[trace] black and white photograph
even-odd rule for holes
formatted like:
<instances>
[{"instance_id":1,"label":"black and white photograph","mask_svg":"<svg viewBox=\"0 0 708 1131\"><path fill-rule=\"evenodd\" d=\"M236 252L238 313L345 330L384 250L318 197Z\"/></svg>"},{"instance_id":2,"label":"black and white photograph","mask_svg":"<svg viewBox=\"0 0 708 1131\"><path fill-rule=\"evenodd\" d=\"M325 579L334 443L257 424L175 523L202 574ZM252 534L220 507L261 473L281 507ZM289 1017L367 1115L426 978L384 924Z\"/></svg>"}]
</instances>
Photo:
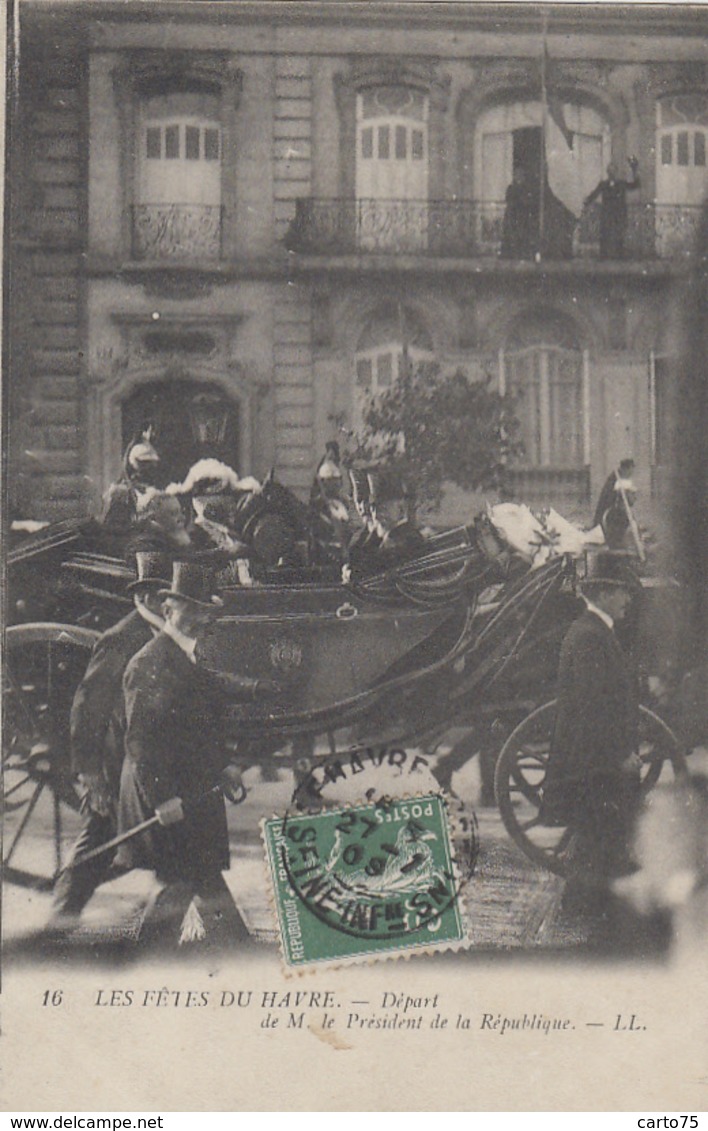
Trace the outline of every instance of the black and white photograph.
<instances>
[{"instance_id":1,"label":"black and white photograph","mask_svg":"<svg viewBox=\"0 0 708 1131\"><path fill-rule=\"evenodd\" d=\"M2 418L3 562L2 1093L10 1111L700 1111L705 1093L708 918L708 7L702 3L361 0L9 0L6 25Z\"/></svg>"}]
</instances>

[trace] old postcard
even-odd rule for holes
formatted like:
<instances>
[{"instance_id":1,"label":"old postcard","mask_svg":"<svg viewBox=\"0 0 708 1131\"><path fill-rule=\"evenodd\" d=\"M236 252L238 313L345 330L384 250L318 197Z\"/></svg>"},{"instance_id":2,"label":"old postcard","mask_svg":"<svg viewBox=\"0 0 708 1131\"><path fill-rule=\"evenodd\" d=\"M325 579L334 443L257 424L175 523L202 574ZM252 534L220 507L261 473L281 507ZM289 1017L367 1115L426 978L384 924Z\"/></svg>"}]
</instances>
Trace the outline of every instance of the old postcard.
<instances>
[{"instance_id":1,"label":"old postcard","mask_svg":"<svg viewBox=\"0 0 708 1131\"><path fill-rule=\"evenodd\" d=\"M698 1112L706 1091L708 805L706 415L708 14L704 5L256 0L14 0L8 20L4 239L3 1102L8 1111L597 1111Z\"/></svg>"}]
</instances>

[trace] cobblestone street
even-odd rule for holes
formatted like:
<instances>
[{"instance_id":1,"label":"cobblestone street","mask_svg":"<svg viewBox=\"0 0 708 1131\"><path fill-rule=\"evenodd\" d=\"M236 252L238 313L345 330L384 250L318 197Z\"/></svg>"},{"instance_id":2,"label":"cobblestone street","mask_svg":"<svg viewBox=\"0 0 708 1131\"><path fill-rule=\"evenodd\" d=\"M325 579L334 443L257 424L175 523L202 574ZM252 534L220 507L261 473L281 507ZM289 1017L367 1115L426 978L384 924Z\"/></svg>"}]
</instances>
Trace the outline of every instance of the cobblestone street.
<instances>
[{"instance_id":1,"label":"cobblestone street","mask_svg":"<svg viewBox=\"0 0 708 1131\"><path fill-rule=\"evenodd\" d=\"M497 810L469 803L479 792L477 765L473 761L455 776L454 785L464 799L467 811L474 807L478 828L479 850L475 870L464 890L473 950L570 948L583 941L582 930L559 926L558 909L564 881L529 862L507 834ZM231 844L232 866L225 878L253 938L266 946L276 946L276 936L259 828L262 817L285 812L291 801L291 777L287 771L279 771L277 781L263 781L257 769L246 773L247 799L240 806L227 805ZM72 937L73 942L92 945L135 933L142 911L156 883L148 872L133 871L100 887L84 913L82 927ZM5 889L6 942L22 946L21 938L41 929L48 915L51 896L11 882ZM26 860L31 860L33 848L37 851L43 822L34 822L31 841L25 833L23 848Z\"/></svg>"}]
</instances>

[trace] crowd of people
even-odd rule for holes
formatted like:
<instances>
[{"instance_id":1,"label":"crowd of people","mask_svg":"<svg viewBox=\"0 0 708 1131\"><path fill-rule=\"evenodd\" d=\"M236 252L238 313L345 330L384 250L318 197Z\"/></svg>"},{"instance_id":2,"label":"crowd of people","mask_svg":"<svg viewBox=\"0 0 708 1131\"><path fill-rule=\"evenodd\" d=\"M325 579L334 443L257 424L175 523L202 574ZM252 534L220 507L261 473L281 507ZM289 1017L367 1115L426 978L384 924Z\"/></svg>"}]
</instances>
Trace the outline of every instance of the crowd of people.
<instances>
[{"instance_id":1,"label":"crowd of people","mask_svg":"<svg viewBox=\"0 0 708 1131\"><path fill-rule=\"evenodd\" d=\"M101 523L104 547L125 558L132 567L139 552L166 553L219 568L235 562L237 583L249 585L266 569L319 567L345 579L358 579L393 568L425 551L425 540L411 519L404 485L396 474L374 467L343 468L338 443L330 440L316 468L308 504L303 503L271 474L261 483L252 476L242 478L226 464L213 458L198 460L182 482L159 486L159 457L154 427L148 426L128 446L120 479L107 490Z\"/></svg>"}]
</instances>

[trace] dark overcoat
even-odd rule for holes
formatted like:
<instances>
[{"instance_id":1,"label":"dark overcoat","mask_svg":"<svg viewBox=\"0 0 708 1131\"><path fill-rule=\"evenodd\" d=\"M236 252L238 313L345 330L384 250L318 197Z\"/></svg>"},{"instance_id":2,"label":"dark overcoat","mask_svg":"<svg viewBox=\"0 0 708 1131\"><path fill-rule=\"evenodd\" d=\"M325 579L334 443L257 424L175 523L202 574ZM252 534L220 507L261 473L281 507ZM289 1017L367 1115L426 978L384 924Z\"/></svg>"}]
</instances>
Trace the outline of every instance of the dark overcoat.
<instances>
[{"instance_id":1,"label":"dark overcoat","mask_svg":"<svg viewBox=\"0 0 708 1131\"><path fill-rule=\"evenodd\" d=\"M122 679L129 660L153 637L150 627L137 611L133 611L103 634L95 644L86 672L75 694L71 709L70 722L72 767L75 774L96 774L104 772L117 799L123 758L122 707Z\"/></svg>"},{"instance_id":2,"label":"dark overcoat","mask_svg":"<svg viewBox=\"0 0 708 1131\"><path fill-rule=\"evenodd\" d=\"M377 531L366 526L362 526L354 534L349 542L347 550L347 560L355 579L375 573L382 568L379 564L378 554L381 544L381 538Z\"/></svg>"},{"instance_id":3,"label":"dark overcoat","mask_svg":"<svg viewBox=\"0 0 708 1131\"><path fill-rule=\"evenodd\" d=\"M615 502L617 498L617 493L614 488L617 482L617 472L613 470L605 481L599 495L593 518L593 526L602 525L605 513Z\"/></svg>"},{"instance_id":4,"label":"dark overcoat","mask_svg":"<svg viewBox=\"0 0 708 1131\"><path fill-rule=\"evenodd\" d=\"M379 552L379 569L384 570L392 569L409 561L425 553L426 541L413 522L403 521L390 529L384 536Z\"/></svg>"},{"instance_id":5,"label":"dark overcoat","mask_svg":"<svg viewBox=\"0 0 708 1131\"><path fill-rule=\"evenodd\" d=\"M224 744L223 724L225 697L211 676L194 665L172 638L162 632L142 649L129 664L123 680L125 723L125 758L121 781L118 828L120 833L153 816L157 806L171 798L181 797L188 813L183 821L166 827L158 825L120 846L119 861L127 866L152 869L162 880L191 880L229 868L229 846L223 795L211 795L190 811L190 806L217 784L222 770L230 760Z\"/></svg>"},{"instance_id":6,"label":"dark overcoat","mask_svg":"<svg viewBox=\"0 0 708 1131\"><path fill-rule=\"evenodd\" d=\"M597 788L604 790L623 780L622 764L637 749L638 731L638 691L634 674L613 631L593 612L586 610L571 626L561 646L558 680L558 707L544 789L544 814L547 819L573 820L578 801Z\"/></svg>"}]
</instances>

